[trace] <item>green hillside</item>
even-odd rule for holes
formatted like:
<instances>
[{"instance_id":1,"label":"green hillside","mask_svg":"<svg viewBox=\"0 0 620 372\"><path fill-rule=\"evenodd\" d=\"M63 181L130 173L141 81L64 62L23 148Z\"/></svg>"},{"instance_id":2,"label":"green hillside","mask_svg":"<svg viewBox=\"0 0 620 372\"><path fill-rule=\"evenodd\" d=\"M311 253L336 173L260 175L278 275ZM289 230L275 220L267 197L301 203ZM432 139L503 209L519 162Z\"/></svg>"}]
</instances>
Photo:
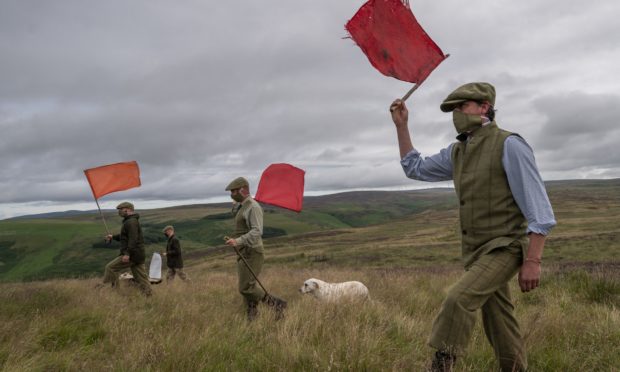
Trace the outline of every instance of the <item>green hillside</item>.
<instances>
[{"instance_id":1,"label":"green hillside","mask_svg":"<svg viewBox=\"0 0 620 372\"><path fill-rule=\"evenodd\" d=\"M265 235L268 252L267 262L295 267L363 266L372 267L410 267L449 262L459 265L459 243L456 198L451 189L431 189L415 191L383 192L353 192L304 198L304 212L300 214L265 205ZM95 213L47 218L0 220L0 281L13 281L100 275L104 264L118 254L118 243L104 244L102 237L105 233L100 217ZM620 253L620 180L555 181L548 184L548 191L559 223L548 240L544 258L561 263L617 261ZM205 262L213 268L223 267L228 257L221 241L233 226L228 203L206 205L193 205L140 211L148 253L165 249L165 239L160 229L167 224L174 224L182 241L188 264ZM118 232L121 218L110 212L106 216L110 230Z\"/></svg>"}]
</instances>

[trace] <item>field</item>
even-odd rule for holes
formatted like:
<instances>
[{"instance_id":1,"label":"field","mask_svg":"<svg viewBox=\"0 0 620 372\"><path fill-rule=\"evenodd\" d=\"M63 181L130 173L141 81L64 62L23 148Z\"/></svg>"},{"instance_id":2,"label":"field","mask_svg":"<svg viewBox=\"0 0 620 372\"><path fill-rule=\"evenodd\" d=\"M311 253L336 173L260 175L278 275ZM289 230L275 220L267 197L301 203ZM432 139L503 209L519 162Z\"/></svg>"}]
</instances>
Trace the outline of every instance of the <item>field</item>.
<instances>
[{"instance_id":1,"label":"field","mask_svg":"<svg viewBox=\"0 0 620 372\"><path fill-rule=\"evenodd\" d=\"M286 319L277 323L263 306L258 321L246 323L240 298L236 291L235 255L219 243L231 225L227 205L187 206L141 212L149 252L163 249L162 225L171 223L178 227L192 284L155 285L153 298L145 299L128 284L116 291L109 288L94 290L104 264L117 255L117 248L101 244L102 225L95 215L0 221L0 314L0 366L6 371L158 370L255 371L425 371L432 351L426 344L433 318L447 289L461 273L456 203L451 190L430 191L383 193L349 193L308 199L301 214L266 208L266 261L263 280L268 289L290 301ZM543 281L540 289L523 295L512 281L511 290L527 345L531 371L620 371L620 246L620 181L562 181L547 184L558 223L547 243L543 260ZM329 281L362 280L369 287L373 301L363 303L323 304L299 294L297 289L310 276ZM458 359L457 371L493 371L496 362L479 324L465 356ZM112 229L119 229L118 217L108 216Z\"/></svg>"},{"instance_id":2,"label":"field","mask_svg":"<svg viewBox=\"0 0 620 372\"><path fill-rule=\"evenodd\" d=\"M0 363L5 371L82 371L86 370L145 371L424 371L431 353L426 343L433 317L441 302L444 291L458 276L458 270L435 268L417 268L396 270L374 269L289 269L271 266L264 274L264 282L272 292L289 299L286 319L275 323L272 313L262 305L258 320L250 324L245 321L241 302L236 290L236 278L232 272L207 270L200 264L187 269L192 278L192 283L175 282L171 285L161 284L154 288L155 294L150 300L140 296L135 288L125 285L116 293L110 288L94 290L96 280L52 280L44 282L1 285L0 298L1 329ZM529 294L522 294L512 287L517 311L526 339L531 371L616 371L620 369L620 358L616 350L620 340L620 280L617 269L601 267L566 272L552 265L545 270L545 282L541 289ZM367 282L372 295L372 301L361 303L322 304L295 291L304 279L311 276L337 282L353 278ZM492 371L495 364L492 352L478 324L466 356L459 359L457 371Z\"/></svg>"}]
</instances>

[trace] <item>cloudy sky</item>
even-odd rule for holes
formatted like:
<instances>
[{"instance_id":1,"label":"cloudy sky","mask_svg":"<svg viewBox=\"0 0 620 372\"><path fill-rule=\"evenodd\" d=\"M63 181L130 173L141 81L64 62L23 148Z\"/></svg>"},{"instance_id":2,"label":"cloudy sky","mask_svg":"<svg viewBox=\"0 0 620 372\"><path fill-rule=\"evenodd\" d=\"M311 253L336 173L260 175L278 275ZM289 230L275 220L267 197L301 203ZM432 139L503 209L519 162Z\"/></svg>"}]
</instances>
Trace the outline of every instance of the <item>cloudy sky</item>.
<instances>
[{"instance_id":1,"label":"cloudy sky","mask_svg":"<svg viewBox=\"0 0 620 372\"><path fill-rule=\"evenodd\" d=\"M82 169L134 159L140 164L143 187L102 197L101 208L113 208L120 199L134 200L138 208L226 200L225 185L233 178L243 174L255 185L268 164L286 162L305 169L307 195L356 189L403 189L436 186L406 179L400 169L395 131L388 112L389 104L412 85L383 76L372 67L358 47L347 37L344 25L364 2L358 0L168 1L153 0L111 1L64 0L60 1L4 0L0 1L0 219L28 213L96 208ZM408 102L413 143L423 154L432 155L455 139L450 115L439 111L439 104L455 87L470 81L489 81L497 87L498 124L522 135L533 146L543 179L620 178L620 67L620 23L616 22L620 7L618 0L582 2L561 0L411 1L411 7L419 22L449 57L440 65Z\"/></svg>"}]
</instances>

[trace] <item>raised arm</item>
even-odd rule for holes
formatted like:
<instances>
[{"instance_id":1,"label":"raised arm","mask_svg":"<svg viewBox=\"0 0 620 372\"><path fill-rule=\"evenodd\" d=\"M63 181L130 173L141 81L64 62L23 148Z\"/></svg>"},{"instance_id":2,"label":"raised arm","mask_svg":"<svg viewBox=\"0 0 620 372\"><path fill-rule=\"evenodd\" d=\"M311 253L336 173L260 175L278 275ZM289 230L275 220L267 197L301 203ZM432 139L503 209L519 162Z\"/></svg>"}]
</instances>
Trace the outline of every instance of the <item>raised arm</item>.
<instances>
[{"instance_id":1,"label":"raised arm","mask_svg":"<svg viewBox=\"0 0 620 372\"><path fill-rule=\"evenodd\" d=\"M397 98L390 107L391 116L396 128L399 145L401 164L407 177L417 180L431 182L451 180L452 175L451 146L442 150L437 154L424 158L420 154L413 146L408 127L408 111L405 103L401 100Z\"/></svg>"},{"instance_id":2,"label":"raised arm","mask_svg":"<svg viewBox=\"0 0 620 372\"><path fill-rule=\"evenodd\" d=\"M413 146L408 127L408 110L404 102L400 99L396 99L391 105L390 108L391 116L396 128L398 141L399 142L400 158L404 158L407 154L413 150Z\"/></svg>"}]
</instances>

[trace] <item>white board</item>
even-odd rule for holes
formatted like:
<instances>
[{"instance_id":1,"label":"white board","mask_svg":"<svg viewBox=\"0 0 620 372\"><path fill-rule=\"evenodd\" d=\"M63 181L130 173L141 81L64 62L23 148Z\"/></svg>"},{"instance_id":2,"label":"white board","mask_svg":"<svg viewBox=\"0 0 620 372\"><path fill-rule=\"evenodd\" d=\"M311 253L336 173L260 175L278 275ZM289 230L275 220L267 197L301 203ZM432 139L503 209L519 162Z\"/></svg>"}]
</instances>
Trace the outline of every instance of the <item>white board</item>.
<instances>
[{"instance_id":1,"label":"white board","mask_svg":"<svg viewBox=\"0 0 620 372\"><path fill-rule=\"evenodd\" d=\"M149 279L157 281L160 281L162 278L162 259L160 254L156 252L154 252L150 263L149 275Z\"/></svg>"}]
</instances>

